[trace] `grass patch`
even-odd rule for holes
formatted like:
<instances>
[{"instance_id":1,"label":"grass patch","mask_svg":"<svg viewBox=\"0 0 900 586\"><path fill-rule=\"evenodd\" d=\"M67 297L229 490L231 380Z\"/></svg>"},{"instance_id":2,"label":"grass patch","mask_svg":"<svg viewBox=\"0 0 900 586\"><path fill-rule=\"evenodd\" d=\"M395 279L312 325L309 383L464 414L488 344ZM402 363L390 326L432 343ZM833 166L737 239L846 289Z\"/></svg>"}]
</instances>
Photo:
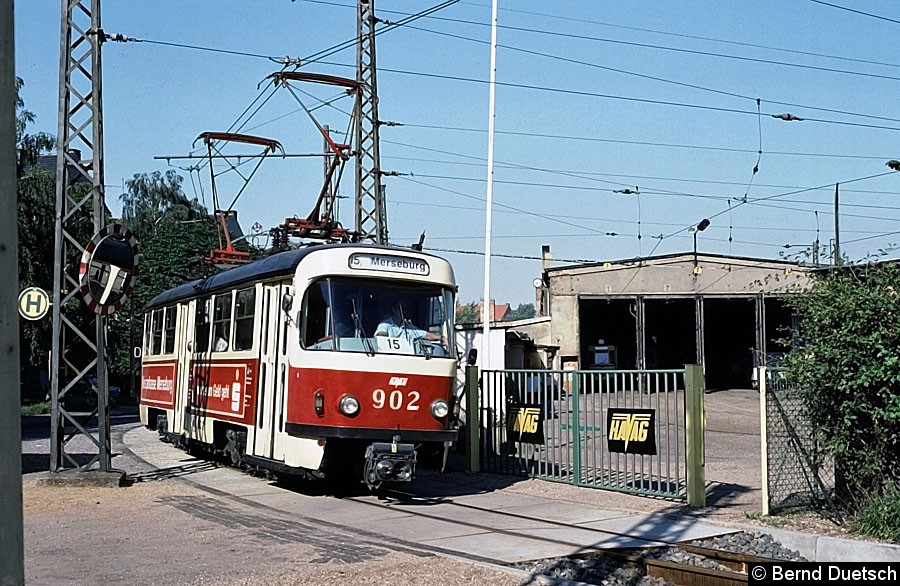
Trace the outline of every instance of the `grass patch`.
<instances>
[{"instance_id":1,"label":"grass patch","mask_svg":"<svg viewBox=\"0 0 900 586\"><path fill-rule=\"evenodd\" d=\"M853 531L860 534L890 541L896 543L900 543L900 488L896 483L886 482L881 491L873 491L866 502L855 514L850 521L850 525Z\"/></svg>"},{"instance_id":2,"label":"grass patch","mask_svg":"<svg viewBox=\"0 0 900 586\"><path fill-rule=\"evenodd\" d=\"M97 399L95 395L90 394L86 395L68 395L63 401L63 406L66 410L73 411L92 411L97 408ZM21 406L21 414L30 416L34 415L49 414L51 410L51 401L41 401L39 402L29 402ZM138 406L138 401L129 395L120 395L109 399L109 407Z\"/></svg>"},{"instance_id":3,"label":"grass patch","mask_svg":"<svg viewBox=\"0 0 900 586\"><path fill-rule=\"evenodd\" d=\"M46 401L21 406L21 414L30 416L46 414L50 413L51 407L51 402Z\"/></svg>"}]
</instances>

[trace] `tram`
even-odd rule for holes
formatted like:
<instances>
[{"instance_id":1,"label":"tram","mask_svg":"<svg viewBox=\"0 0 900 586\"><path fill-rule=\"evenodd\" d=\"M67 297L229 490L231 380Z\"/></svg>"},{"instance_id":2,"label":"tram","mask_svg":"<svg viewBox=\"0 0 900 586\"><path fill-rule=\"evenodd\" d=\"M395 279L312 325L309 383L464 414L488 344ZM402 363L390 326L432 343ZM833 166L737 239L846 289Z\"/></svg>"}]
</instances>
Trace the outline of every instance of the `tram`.
<instances>
[{"instance_id":1,"label":"tram","mask_svg":"<svg viewBox=\"0 0 900 586\"><path fill-rule=\"evenodd\" d=\"M417 456L423 445L448 448L457 436L453 419L457 362L453 333L456 285L451 265L442 258L411 249L363 244L316 244L284 252L164 291L149 303L144 322L140 412L141 422L178 446L209 449L227 455L233 464L300 476L345 480L357 478L375 489L383 482L411 480L414 476ZM393 327L385 327L385 321L393 312Z\"/></svg>"}]
</instances>

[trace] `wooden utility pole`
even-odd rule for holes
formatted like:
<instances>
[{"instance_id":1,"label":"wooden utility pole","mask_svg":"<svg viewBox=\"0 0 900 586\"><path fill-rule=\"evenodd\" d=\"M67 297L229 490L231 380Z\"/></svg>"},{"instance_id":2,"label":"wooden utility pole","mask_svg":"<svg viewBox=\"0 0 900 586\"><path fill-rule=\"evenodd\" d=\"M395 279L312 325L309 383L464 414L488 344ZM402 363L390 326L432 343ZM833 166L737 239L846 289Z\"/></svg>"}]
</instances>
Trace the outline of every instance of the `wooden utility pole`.
<instances>
[{"instance_id":1,"label":"wooden utility pole","mask_svg":"<svg viewBox=\"0 0 900 586\"><path fill-rule=\"evenodd\" d=\"M839 226L839 185L837 182L835 186L834 205L835 230L834 245L834 265L839 267L842 263L840 249Z\"/></svg>"},{"instance_id":2,"label":"wooden utility pole","mask_svg":"<svg viewBox=\"0 0 900 586\"><path fill-rule=\"evenodd\" d=\"M0 0L0 104L8 105L0 108L0 274L4 275L4 285L0 290L0 380L4 381L0 396L0 512L0 584L16 586L24 584L23 512L22 508L19 343L19 323L17 305L18 290L16 152L15 108L9 107L16 98L14 47L14 13L13 0Z\"/></svg>"}]
</instances>

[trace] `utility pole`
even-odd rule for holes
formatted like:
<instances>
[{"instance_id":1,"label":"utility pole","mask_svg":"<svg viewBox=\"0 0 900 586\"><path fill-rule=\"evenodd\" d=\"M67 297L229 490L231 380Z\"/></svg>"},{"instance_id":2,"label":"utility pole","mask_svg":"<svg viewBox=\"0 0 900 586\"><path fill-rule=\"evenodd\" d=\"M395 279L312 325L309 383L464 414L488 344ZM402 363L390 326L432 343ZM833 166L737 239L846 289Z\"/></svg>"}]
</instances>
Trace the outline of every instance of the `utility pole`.
<instances>
[{"instance_id":1,"label":"utility pole","mask_svg":"<svg viewBox=\"0 0 900 586\"><path fill-rule=\"evenodd\" d=\"M90 216L95 234L106 224L104 176L101 74L101 46L104 40L101 26L100 0L63 0L61 18L59 109L57 145L54 282L52 316L53 342L51 364L51 418L50 473L58 473L69 467L81 472L98 468L102 472L111 472L110 429L108 409L108 386L105 349L106 317L101 314L79 326L83 319L78 270L85 248L74 231ZM67 393L95 372L97 383L90 389L97 394L97 434L90 433L88 423L94 414L82 421L65 408L63 401ZM76 438L87 438L97 451L88 461L78 461L66 451L67 443ZM76 185L90 184L89 196L76 196ZM77 453L84 453L89 450L86 442L77 442ZM73 429L67 437L65 427L67 422Z\"/></svg>"},{"instance_id":2,"label":"utility pole","mask_svg":"<svg viewBox=\"0 0 900 586\"><path fill-rule=\"evenodd\" d=\"M834 265L839 267L842 263L840 249L839 226L839 184L835 183L834 208L835 228L834 251Z\"/></svg>"},{"instance_id":3,"label":"utility pole","mask_svg":"<svg viewBox=\"0 0 900 586\"><path fill-rule=\"evenodd\" d=\"M374 0L358 0L357 37L357 80L359 88L355 110L355 141L357 149L355 207L355 230L359 233L361 241L385 245L388 241L384 196L381 179L378 106L376 68Z\"/></svg>"},{"instance_id":4,"label":"utility pole","mask_svg":"<svg viewBox=\"0 0 900 586\"><path fill-rule=\"evenodd\" d=\"M4 285L0 290L0 378L3 382L3 389L0 393L0 466L0 585L20 586L24 584L24 551L21 464L21 419L19 355L19 321L17 311L18 281L17 230L16 141L15 108L9 107L16 98L14 47L14 11L13 0L0 0L0 104L8 104L0 109L0 274L4 275Z\"/></svg>"}]
</instances>

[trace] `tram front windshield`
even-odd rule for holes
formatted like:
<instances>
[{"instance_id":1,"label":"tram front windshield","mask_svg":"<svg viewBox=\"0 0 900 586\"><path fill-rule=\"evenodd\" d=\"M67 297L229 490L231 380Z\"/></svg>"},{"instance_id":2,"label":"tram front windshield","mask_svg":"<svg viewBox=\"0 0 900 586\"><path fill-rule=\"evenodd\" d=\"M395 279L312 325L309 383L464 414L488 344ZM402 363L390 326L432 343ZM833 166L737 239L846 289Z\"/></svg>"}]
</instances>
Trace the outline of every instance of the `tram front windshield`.
<instances>
[{"instance_id":1,"label":"tram front windshield","mask_svg":"<svg viewBox=\"0 0 900 586\"><path fill-rule=\"evenodd\" d=\"M370 354L394 354L444 358L452 357L452 316L454 307L452 290L437 285L343 278L327 278L314 282L304 294L301 324L301 344L305 349L326 351L359 352Z\"/></svg>"}]
</instances>

